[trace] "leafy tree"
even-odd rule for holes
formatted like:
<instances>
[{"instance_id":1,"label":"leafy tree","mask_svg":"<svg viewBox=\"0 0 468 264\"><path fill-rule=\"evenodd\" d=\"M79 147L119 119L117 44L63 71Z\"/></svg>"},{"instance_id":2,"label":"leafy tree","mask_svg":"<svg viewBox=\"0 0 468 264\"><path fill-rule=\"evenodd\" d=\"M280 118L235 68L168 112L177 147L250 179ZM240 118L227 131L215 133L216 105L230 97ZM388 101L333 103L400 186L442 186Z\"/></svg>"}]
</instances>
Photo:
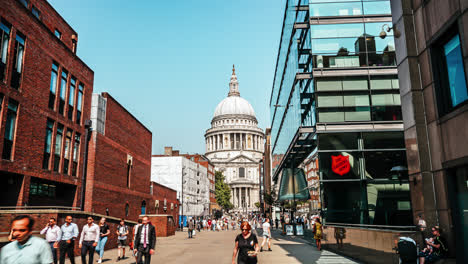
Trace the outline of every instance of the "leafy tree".
<instances>
[{"instance_id":1,"label":"leafy tree","mask_svg":"<svg viewBox=\"0 0 468 264\"><path fill-rule=\"evenodd\" d=\"M229 186L226 184L224 175L220 171L216 171L215 174L215 192L216 200L219 206L223 208L224 210L228 211L234 207L230 201L231 195Z\"/></svg>"}]
</instances>

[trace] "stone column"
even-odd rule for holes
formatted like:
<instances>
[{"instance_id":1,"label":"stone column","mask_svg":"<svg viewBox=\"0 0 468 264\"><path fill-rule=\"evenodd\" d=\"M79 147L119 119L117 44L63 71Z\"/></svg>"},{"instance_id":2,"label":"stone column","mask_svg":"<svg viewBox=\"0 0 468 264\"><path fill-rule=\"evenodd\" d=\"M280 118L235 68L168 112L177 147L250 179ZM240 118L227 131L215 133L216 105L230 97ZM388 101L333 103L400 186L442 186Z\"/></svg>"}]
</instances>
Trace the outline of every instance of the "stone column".
<instances>
[{"instance_id":1,"label":"stone column","mask_svg":"<svg viewBox=\"0 0 468 264\"><path fill-rule=\"evenodd\" d=\"M252 207L251 200L251 188L248 188L248 207Z\"/></svg>"}]
</instances>

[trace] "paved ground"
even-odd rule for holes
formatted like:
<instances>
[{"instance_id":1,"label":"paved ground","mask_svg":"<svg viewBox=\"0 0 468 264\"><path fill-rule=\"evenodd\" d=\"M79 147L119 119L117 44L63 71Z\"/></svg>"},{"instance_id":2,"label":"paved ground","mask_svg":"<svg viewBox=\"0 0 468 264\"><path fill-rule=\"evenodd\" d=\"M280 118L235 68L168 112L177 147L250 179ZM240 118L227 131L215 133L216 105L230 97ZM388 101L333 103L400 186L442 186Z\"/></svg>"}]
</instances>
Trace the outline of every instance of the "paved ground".
<instances>
[{"instance_id":1,"label":"paved ground","mask_svg":"<svg viewBox=\"0 0 468 264\"><path fill-rule=\"evenodd\" d=\"M187 239L187 232L177 232L175 236L164 238L158 238L155 255L152 256L152 263L178 264L185 263L196 264L200 263L207 264L230 264L231 262L235 237L240 231L231 231L209 232L203 231L196 234L195 238L191 239ZM305 240L298 238L294 238L283 236L274 230L272 242L272 252L265 251L260 253L258 257L260 264L268 264L272 263L283 264L300 264L318 263L341 264L356 263L356 262L327 251L319 251ZM103 263L109 264L116 263L117 253L117 249L105 251ZM127 258L118 262L124 264L135 263L134 257L130 258L127 251ZM77 263L81 263L80 258L76 258ZM259 238L260 245L263 238Z\"/></svg>"}]
</instances>

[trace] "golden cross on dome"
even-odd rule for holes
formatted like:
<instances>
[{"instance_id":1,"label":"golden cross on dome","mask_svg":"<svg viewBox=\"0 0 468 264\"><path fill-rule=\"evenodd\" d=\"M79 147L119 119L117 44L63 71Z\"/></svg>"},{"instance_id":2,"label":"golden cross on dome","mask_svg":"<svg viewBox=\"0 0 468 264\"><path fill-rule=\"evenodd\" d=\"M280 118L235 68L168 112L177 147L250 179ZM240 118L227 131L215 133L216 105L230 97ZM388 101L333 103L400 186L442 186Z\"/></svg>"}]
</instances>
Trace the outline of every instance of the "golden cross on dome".
<instances>
[{"instance_id":1,"label":"golden cross on dome","mask_svg":"<svg viewBox=\"0 0 468 264\"><path fill-rule=\"evenodd\" d=\"M233 63L232 75L235 75L235 65Z\"/></svg>"}]
</instances>

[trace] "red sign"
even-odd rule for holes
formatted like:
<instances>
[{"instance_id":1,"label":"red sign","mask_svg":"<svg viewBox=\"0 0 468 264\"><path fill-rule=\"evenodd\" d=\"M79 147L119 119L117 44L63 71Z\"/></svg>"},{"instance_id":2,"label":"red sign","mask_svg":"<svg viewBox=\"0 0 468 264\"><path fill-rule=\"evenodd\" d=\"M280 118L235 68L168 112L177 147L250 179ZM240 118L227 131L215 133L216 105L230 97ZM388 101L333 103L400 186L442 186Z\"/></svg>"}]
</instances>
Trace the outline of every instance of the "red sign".
<instances>
[{"instance_id":1,"label":"red sign","mask_svg":"<svg viewBox=\"0 0 468 264\"><path fill-rule=\"evenodd\" d=\"M344 156L340 154L341 155L335 156L332 155L332 170L333 172L342 176L350 171L350 167L349 156Z\"/></svg>"}]
</instances>

